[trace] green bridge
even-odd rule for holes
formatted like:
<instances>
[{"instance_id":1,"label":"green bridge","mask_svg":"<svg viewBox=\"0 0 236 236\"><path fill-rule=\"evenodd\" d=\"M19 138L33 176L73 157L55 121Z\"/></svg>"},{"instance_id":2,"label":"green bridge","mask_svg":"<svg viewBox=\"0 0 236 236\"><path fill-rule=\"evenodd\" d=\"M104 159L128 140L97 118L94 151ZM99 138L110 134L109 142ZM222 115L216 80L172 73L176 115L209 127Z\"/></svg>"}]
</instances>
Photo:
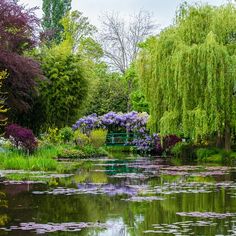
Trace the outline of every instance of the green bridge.
<instances>
[{"instance_id":1,"label":"green bridge","mask_svg":"<svg viewBox=\"0 0 236 236\"><path fill-rule=\"evenodd\" d=\"M106 145L109 146L134 146L130 143L137 137L134 133L108 133L106 141Z\"/></svg>"}]
</instances>

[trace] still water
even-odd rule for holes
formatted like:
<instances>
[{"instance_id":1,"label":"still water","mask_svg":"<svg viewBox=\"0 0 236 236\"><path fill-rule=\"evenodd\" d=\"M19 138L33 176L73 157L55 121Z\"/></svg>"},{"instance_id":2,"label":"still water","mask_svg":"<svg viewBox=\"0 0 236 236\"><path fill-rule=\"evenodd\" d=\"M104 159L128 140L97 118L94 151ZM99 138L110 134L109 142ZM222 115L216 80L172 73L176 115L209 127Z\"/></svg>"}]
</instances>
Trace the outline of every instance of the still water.
<instances>
[{"instance_id":1,"label":"still water","mask_svg":"<svg viewBox=\"0 0 236 236\"><path fill-rule=\"evenodd\" d=\"M193 166L189 165L175 166L158 159L139 158L134 160L130 159L122 160L86 160L80 163L80 168L70 175L56 175L52 173L32 172L25 172L17 173L0 171L3 177L0 183L0 235L58 235L63 236L82 235L115 236L166 235L236 235L236 168L220 166ZM25 179L25 181L11 181L12 178Z\"/></svg>"}]
</instances>

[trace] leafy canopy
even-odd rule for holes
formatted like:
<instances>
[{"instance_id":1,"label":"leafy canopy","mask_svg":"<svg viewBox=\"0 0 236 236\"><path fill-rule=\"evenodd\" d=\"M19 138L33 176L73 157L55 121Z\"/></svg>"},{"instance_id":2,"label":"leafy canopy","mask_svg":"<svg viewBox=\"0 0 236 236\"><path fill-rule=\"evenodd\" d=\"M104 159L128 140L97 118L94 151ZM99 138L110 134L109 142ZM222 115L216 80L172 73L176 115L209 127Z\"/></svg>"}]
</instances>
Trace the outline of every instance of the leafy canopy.
<instances>
[{"instance_id":1,"label":"leafy canopy","mask_svg":"<svg viewBox=\"0 0 236 236\"><path fill-rule=\"evenodd\" d=\"M217 132L221 134L227 133L229 136L236 127L236 99L234 95L234 89L236 78L235 68L236 64L236 9L233 4L229 4L219 7L214 7L207 5L190 5L181 5L180 11L177 14L175 24L161 32L159 36L150 38L142 45L143 49L139 56L137 66L144 94L149 104L151 117L150 124L152 131L164 134L183 134L192 138L203 137L213 134Z\"/></svg>"}]
</instances>

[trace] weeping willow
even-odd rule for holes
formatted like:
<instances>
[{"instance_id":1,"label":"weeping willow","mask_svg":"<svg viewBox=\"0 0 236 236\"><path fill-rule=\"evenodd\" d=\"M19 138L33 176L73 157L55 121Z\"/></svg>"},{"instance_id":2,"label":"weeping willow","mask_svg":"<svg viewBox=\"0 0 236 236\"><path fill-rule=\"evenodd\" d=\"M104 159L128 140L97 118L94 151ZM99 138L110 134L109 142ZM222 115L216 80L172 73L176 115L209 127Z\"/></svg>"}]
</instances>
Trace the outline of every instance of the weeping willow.
<instances>
[{"instance_id":1,"label":"weeping willow","mask_svg":"<svg viewBox=\"0 0 236 236\"><path fill-rule=\"evenodd\" d=\"M235 131L236 127L236 98L235 94L236 78L236 7L232 4L228 4L220 7L212 7L208 5L182 5L176 17L175 22L172 26L162 31L158 37L152 37L146 41L138 57L137 64L137 68L142 88L150 107L150 113L151 117L149 125L153 132L159 132L162 134L181 134L195 139L204 138L210 135L218 135L224 137L225 143L225 148L230 149L230 138Z\"/></svg>"}]
</instances>

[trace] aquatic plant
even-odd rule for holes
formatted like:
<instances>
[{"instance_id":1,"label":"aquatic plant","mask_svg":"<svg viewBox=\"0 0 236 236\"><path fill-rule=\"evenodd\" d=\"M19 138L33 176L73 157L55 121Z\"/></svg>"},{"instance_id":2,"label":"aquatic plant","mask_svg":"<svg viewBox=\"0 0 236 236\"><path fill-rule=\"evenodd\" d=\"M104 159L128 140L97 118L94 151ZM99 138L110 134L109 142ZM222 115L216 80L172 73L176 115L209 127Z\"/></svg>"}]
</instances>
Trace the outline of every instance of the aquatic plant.
<instances>
[{"instance_id":1,"label":"aquatic plant","mask_svg":"<svg viewBox=\"0 0 236 236\"><path fill-rule=\"evenodd\" d=\"M236 216L236 213L228 213L230 212L224 213L208 212L178 212L175 214L182 216L194 217L201 218L209 218L224 219L224 218Z\"/></svg>"},{"instance_id":2,"label":"aquatic plant","mask_svg":"<svg viewBox=\"0 0 236 236\"><path fill-rule=\"evenodd\" d=\"M77 232L83 230L81 229L90 228L100 228L105 229L103 228L108 228L108 225L102 223L82 222L77 223L73 222L61 223L53 223L41 224L33 222L30 222L26 223L21 223L20 226L12 226L9 228L2 228L2 230L9 231L15 230L30 231L35 231L37 235L38 234L45 234L57 232Z\"/></svg>"}]
</instances>

